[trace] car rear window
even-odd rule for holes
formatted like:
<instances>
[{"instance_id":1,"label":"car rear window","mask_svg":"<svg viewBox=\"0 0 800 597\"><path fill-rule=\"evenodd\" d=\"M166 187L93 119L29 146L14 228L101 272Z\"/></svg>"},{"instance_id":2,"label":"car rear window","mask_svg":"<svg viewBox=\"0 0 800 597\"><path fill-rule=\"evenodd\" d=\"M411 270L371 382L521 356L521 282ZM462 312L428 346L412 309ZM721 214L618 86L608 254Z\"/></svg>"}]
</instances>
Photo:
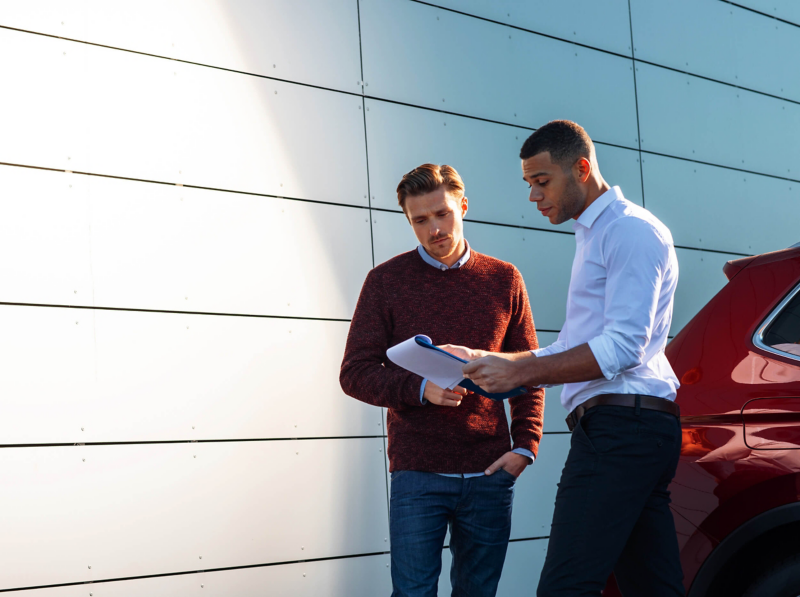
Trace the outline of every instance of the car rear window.
<instances>
[{"instance_id":1,"label":"car rear window","mask_svg":"<svg viewBox=\"0 0 800 597\"><path fill-rule=\"evenodd\" d=\"M797 356L800 356L800 293L796 289L793 298L785 306L770 325L764 334L764 344L776 350Z\"/></svg>"}]
</instances>

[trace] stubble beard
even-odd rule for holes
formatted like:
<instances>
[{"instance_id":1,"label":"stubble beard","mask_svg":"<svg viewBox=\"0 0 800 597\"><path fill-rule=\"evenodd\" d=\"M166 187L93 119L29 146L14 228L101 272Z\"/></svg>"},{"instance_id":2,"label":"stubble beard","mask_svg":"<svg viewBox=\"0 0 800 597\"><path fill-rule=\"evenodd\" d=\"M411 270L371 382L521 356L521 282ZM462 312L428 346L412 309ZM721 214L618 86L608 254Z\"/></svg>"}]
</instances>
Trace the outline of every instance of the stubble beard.
<instances>
[{"instance_id":1,"label":"stubble beard","mask_svg":"<svg viewBox=\"0 0 800 597\"><path fill-rule=\"evenodd\" d=\"M560 208L554 224L561 224L573 218L581 212L584 204L585 200L574 177L570 175L562 197Z\"/></svg>"}]
</instances>

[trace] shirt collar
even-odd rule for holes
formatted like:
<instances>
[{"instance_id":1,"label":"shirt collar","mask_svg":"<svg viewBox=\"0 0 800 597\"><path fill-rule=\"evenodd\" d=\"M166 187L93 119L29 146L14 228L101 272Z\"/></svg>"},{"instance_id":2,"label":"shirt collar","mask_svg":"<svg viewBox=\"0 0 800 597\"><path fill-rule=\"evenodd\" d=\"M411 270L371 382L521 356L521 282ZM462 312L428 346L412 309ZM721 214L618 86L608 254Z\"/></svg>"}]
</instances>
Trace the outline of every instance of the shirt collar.
<instances>
[{"instance_id":1,"label":"shirt collar","mask_svg":"<svg viewBox=\"0 0 800 597\"><path fill-rule=\"evenodd\" d=\"M594 223L600 215L613 201L623 199L624 197L619 186L614 186L600 196L590 205L584 211L573 225L574 231L580 225L586 228L591 228Z\"/></svg>"},{"instance_id":2,"label":"shirt collar","mask_svg":"<svg viewBox=\"0 0 800 597\"><path fill-rule=\"evenodd\" d=\"M464 265L471 258L471 251L469 243L465 240L466 249L463 256L455 263L449 267L429 255L422 245L418 245L417 249L420 256L426 263L445 272L448 269L457 269Z\"/></svg>"}]
</instances>

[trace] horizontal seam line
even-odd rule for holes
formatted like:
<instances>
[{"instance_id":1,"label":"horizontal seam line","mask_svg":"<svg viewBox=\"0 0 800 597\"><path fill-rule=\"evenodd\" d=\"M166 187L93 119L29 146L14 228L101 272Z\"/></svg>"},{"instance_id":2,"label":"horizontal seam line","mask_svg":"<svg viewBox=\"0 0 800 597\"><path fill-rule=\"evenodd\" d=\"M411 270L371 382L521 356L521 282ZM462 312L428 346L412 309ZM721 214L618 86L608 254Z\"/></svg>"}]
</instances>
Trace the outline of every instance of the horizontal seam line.
<instances>
[{"instance_id":1,"label":"horizontal seam line","mask_svg":"<svg viewBox=\"0 0 800 597\"><path fill-rule=\"evenodd\" d=\"M800 24L784 19L780 17L763 12L756 9L733 2L729 0L720 0L725 3L756 14L769 18L792 26L800 28Z\"/></svg>"},{"instance_id":2,"label":"horizontal seam line","mask_svg":"<svg viewBox=\"0 0 800 597\"><path fill-rule=\"evenodd\" d=\"M325 321L332 322L350 322L350 319L279 315L271 315L236 313L171 310L165 309L154 309L123 307L112 307L39 303L12 302L0 301L0 306L12 306L35 307L60 308L94 310L159 313L191 315L204 315L234 317L242 317L276 319L295 320Z\"/></svg>"},{"instance_id":3,"label":"horizontal seam line","mask_svg":"<svg viewBox=\"0 0 800 597\"><path fill-rule=\"evenodd\" d=\"M296 81L255 73L202 63L194 62L186 59L176 58L131 49L112 46L84 40L59 36L52 34L28 30L4 25L0 25L0 29L3 29L26 33L76 43L139 55L166 60L228 72L295 85L307 87L349 95L360 98L364 95L361 93L346 91L305 82Z\"/></svg>"},{"instance_id":4,"label":"horizontal seam line","mask_svg":"<svg viewBox=\"0 0 800 597\"><path fill-rule=\"evenodd\" d=\"M657 63L636 58L633 53L629 55L623 54L521 27L425 2L421 0L411 0L415 3L520 31L621 58L669 70L738 89L799 105L800 101L751 88ZM360 93L347 91L310 83L286 79L219 66L196 62L186 59L176 58L82 40L8 26L0 25L0 28L20 32L108 49L161 59L264 79L359 97L374 99L363 92ZM800 27L796 24L725 0L720 0L726 3L749 11L796 27ZM486 121L513 126L521 126L488 119ZM441 111L450 114L456 113Z\"/></svg>"},{"instance_id":5,"label":"horizontal seam line","mask_svg":"<svg viewBox=\"0 0 800 597\"><path fill-rule=\"evenodd\" d=\"M724 85L800 105L800 101L784 97L721 80L653 62L636 58L632 46L630 55L593 46L550 34L544 33L485 17L434 4L420 0L411 0L414 2L423 5L498 25L580 47L636 62L640 62L696 77ZM785 23L799 28L800 25L730 2L722 1L732 5Z\"/></svg>"},{"instance_id":6,"label":"horizontal seam line","mask_svg":"<svg viewBox=\"0 0 800 597\"><path fill-rule=\"evenodd\" d=\"M293 441L308 441L362 439L380 439L388 437L384 435L365 435L361 436L332 436L277 438L204 439L180 440L143 440L121 441L73 442L36 443L20 444L0 444L0 449L17 448L42 448L65 447L105 446L128 445L185 444L218 443L239 443Z\"/></svg>"},{"instance_id":7,"label":"horizontal seam line","mask_svg":"<svg viewBox=\"0 0 800 597\"><path fill-rule=\"evenodd\" d=\"M300 202L326 205L338 207L350 207L356 209L368 210L369 206L342 203L304 198L293 197L248 191L211 187L138 178L73 170L7 162L0 162L0 166L18 167L22 168L74 174L85 176L121 180L174 187L194 189L271 198Z\"/></svg>"},{"instance_id":8,"label":"horizontal seam line","mask_svg":"<svg viewBox=\"0 0 800 597\"><path fill-rule=\"evenodd\" d=\"M12 306L42 308L53 308L116 311L154 313L179 314L188 315L214 315L234 317L247 317L292 320L336 322L344 322L349 323L351 319L334 319L294 316L258 315L254 315L231 313L226 313L179 311L117 307L109 307L34 303L8 302L0 301L0 307L5 306ZM561 331L541 328L536 328L537 332L559 333Z\"/></svg>"},{"instance_id":9,"label":"horizontal seam line","mask_svg":"<svg viewBox=\"0 0 800 597\"><path fill-rule=\"evenodd\" d=\"M75 586L148 579L153 578L167 577L238 570L294 564L303 563L308 563L384 555L389 555L389 551L369 553L306 559L257 564L204 569L124 577L86 581L82 581L54 584L0 589L0 592L11 592L16 591Z\"/></svg>"},{"instance_id":10,"label":"horizontal seam line","mask_svg":"<svg viewBox=\"0 0 800 597\"><path fill-rule=\"evenodd\" d=\"M339 207L367 210L385 213L399 214L404 213L398 209L393 209L354 205L300 198L282 196L245 191L240 191L186 184L180 186L186 188L238 194ZM172 186L179 185L174 183L78 171L69 171L53 168L5 162L0 162L0 166L16 167L55 172L68 172L74 174ZM252 317L266 317L296 319L319 319L337 321L351 321L347 319L310 318L290 316L237 314L143 309L62 305L40 305L44 306L56 306L78 308L119 309L124 310L168 312L211 315L222 315ZM574 236L574 232L559 230L543 229L538 227L470 219L464 221L480 224L527 230L569 235ZM750 254L738 252L675 245L677 248L749 256ZM684 158L676 158L670 155L642 151L657 156L690 161L714 167L722 167L717 165ZM761 176L768 176L774 178L782 178L775 176L722 166L729 169ZM783 178L790 182L800 182ZM26 303L12 303L22 305ZM28 306L41 306L31 304ZM1 302L0 304L12 304Z\"/></svg>"}]
</instances>

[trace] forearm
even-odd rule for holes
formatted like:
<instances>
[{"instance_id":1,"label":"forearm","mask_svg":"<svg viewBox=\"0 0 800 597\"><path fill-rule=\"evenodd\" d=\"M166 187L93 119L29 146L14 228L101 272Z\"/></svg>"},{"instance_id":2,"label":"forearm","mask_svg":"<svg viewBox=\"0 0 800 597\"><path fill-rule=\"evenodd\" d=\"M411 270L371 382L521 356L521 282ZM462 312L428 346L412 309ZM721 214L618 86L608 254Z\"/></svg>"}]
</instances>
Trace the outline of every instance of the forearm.
<instances>
[{"instance_id":1,"label":"forearm","mask_svg":"<svg viewBox=\"0 0 800 597\"><path fill-rule=\"evenodd\" d=\"M340 384L346 394L363 402L376 406L395 409L402 409L415 406L423 406L419 398L422 379L413 373L401 370L394 370L388 369L382 365L364 361L344 362L340 375Z\"/></svg>"},{"instance_id":2,"label":"forearm","mask_svg":"<svg viewBox=\"0 0 800 597\"><path fill-rule=\"evenodd\" d=\"M566 351L551 355L526 359L517 359L515 362L518 368L520 379L520 385L535 386L548 384L553 385L588 381L604 377L602 371L588 344L583 344Z\"/></svg>"}]
</instances>

